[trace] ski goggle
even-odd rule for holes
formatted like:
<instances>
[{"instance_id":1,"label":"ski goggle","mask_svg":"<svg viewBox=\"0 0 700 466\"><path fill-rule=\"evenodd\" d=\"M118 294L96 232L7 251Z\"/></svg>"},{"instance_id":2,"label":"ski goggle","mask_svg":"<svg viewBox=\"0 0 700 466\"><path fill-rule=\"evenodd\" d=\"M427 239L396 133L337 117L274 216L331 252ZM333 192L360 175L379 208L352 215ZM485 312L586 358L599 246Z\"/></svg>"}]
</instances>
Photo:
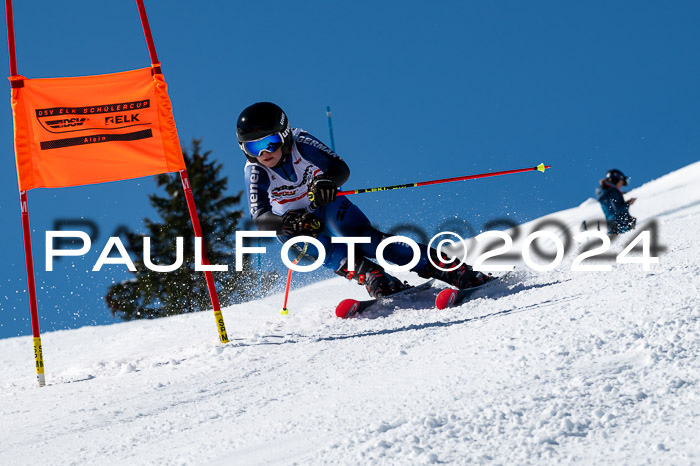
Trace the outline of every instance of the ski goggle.
<instances>
[{"instance_id":1,"label":"ski goggle","mask_svg":"<svg viewBox=\"0 0 700 466\"><path fill-rule=\"evenodd\" d=\"M242 149L248 156L256 158L260 156L264 152L268 152L272 153L281 148L284 143L283 139L279 133L275 133L255 140L242 142L241 141L240 146Z\"/></svg>"}]
</instances>

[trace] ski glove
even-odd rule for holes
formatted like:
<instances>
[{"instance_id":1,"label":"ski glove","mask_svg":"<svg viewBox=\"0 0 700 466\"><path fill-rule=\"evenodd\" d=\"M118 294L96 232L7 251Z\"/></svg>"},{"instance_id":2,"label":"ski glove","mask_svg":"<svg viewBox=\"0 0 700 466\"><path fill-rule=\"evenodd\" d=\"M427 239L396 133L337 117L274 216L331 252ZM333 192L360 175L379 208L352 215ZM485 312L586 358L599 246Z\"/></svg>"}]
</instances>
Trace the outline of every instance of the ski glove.
<instances>
[{"instance_id":1,"label":"ski glove","mask_svg":"<svg viewBox=\"0 0 700 466\"><path fill-rule=\"evenodd\" d=\"M324 228L324 225L320 218L311 213L301 213L297 211L289 211L282 217L282 234L289 237L304 236L310 236L316 238L320 235Z\"/></svg>"},{"instance_id":2,"label":"ski glove","mask_svg":"<svg viewBox=\"0 0 700 466\"><path fill-rule=\"evenodd\" d=\"M334 180L328 177L322 175L313 179L309 184L307 196L311 202L311 206L315 209L329 204L335 201L338 188Z\"/></svg>"}]
</instances>

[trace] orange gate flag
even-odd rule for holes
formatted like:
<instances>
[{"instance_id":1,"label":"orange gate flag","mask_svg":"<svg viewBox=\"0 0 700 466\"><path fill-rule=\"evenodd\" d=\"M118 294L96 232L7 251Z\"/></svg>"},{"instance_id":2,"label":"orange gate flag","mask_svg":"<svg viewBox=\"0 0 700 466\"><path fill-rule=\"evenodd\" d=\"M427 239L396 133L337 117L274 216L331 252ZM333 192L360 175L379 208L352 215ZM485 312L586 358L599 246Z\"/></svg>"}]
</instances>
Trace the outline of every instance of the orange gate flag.
<instances>
[{"instance_id":1,"label":"orange gate flag","mask_svg":"<svg viewBox=\"0 0 700 466\"><path fill-rule=\"evenodd\" d=\"M50 188L74 186L115 181L184 170L185 166L166 85L162 74L153 74L150 67L136 70L104 75L62 78L28 79L21 76L12 77L11 101L14 122L15 152L20 192L42 187Z\"/></svg>"}]
</instances>

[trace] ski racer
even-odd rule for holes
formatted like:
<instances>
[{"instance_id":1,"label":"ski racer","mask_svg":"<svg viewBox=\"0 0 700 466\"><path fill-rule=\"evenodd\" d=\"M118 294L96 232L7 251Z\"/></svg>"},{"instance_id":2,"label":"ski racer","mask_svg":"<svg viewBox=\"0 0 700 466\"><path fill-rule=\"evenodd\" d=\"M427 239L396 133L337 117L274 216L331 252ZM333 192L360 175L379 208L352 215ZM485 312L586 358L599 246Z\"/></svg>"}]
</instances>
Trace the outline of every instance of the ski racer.
<instances>
[{"instance_id":1,"label":"ski racer","mask_svg":"<svg viewBox=\"0 0 700 466\"><path fill-rule=\"evenodd\" d=\"M381 266L371 260L376 257L376 248L387 235L374 228L364 213L345 196L336 197L337 189L348 180L350 173L348 166L341 158L323 143L302 129L292 128L284 111L274 103L260 102L243 109L237 121L237 133L239 145L247 160L244 171L246 191L250 212L257 229L264 231L275 231L279 240L283 243L294 237L304 235L317 238L323 245L327 254L323 265L334 270L336 274L364 285L372 298L391 295L404 289L408 286L386 272ZM425 278L436 278L460 289L480 285L492 277L473 270L469 265L464 264L452 271L440 270L446 265L439 260L437 251L419 243L420 261L410 270ZM395 242L385 248L383 255L387 261L398 264L407 264L413 257L413 250L408 244ZM348 269L348 244L330 242L333 237L370 237L371 243L355 245L354 272ZM428 260L429 253L438 268ZM306 253L313 258L318 257L311 253Z\"/></svg>"},{"instance_id":2,"label":"ski racer","mask_svg":"<svg viewBox=\"0 0 700 466\"><path fill-rule=\"evenodd\" d=\"M621 188L627 185L629 180L619 169L611 169L606 173L606 177L600 181L600 185L596 190L596 195L604 213L607 223L609 235L616 235L625 233L635 228L637 219L629 214L629 206L633 205L637 198L632 198L627 201L625 201Z\"/></svg>"}]
</instances>

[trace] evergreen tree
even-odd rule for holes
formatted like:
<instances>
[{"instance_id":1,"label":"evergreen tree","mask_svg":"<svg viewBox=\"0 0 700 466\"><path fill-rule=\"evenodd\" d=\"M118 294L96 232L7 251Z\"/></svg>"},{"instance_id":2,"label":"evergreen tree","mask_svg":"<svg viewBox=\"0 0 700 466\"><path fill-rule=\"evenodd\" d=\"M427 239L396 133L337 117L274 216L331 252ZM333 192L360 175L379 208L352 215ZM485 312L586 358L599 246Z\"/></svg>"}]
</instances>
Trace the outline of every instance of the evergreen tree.
<instances>
[{"instance_id":1,"label":"evergreen tree","mask_svg":"<svg viewBox=\"0 0 700 466\"><path fill-rule=\"evenodd\" d=\"M211 305L204 273L194 271L194 233L180 177L172 174L162 174L155 177L158 186L164 189L165 195L150 194L148 199L160 216L162 221L144 220L146 234L128 232L126 246L135 262L136 272L132 272L134 277L111 286L105 298L113 314L125 320L159 317L211 309ZM242 272L235 272L234 258L235 232L244 212L233 208L241 202L242 192L230 197L225 194L229 177L221 176L222 165L208 159L211 151L202 152L201 141L194 139L190 153L183 151L195 204L198 212L207 255L211 264L228 265L228 272L212 272L221 306L246 301L268 291L278 278L277 272L264 273L260 282L263 289L259 289L256 271L252 269L248 255ZM150 250L151 262L157 265L170 265L176 262L176 237L182 237L184 241L184 260L181 267L171 272L157 272L149 270L143 263L143 239L146 235L151 238Z\"/></svg>"}]
</instances>

